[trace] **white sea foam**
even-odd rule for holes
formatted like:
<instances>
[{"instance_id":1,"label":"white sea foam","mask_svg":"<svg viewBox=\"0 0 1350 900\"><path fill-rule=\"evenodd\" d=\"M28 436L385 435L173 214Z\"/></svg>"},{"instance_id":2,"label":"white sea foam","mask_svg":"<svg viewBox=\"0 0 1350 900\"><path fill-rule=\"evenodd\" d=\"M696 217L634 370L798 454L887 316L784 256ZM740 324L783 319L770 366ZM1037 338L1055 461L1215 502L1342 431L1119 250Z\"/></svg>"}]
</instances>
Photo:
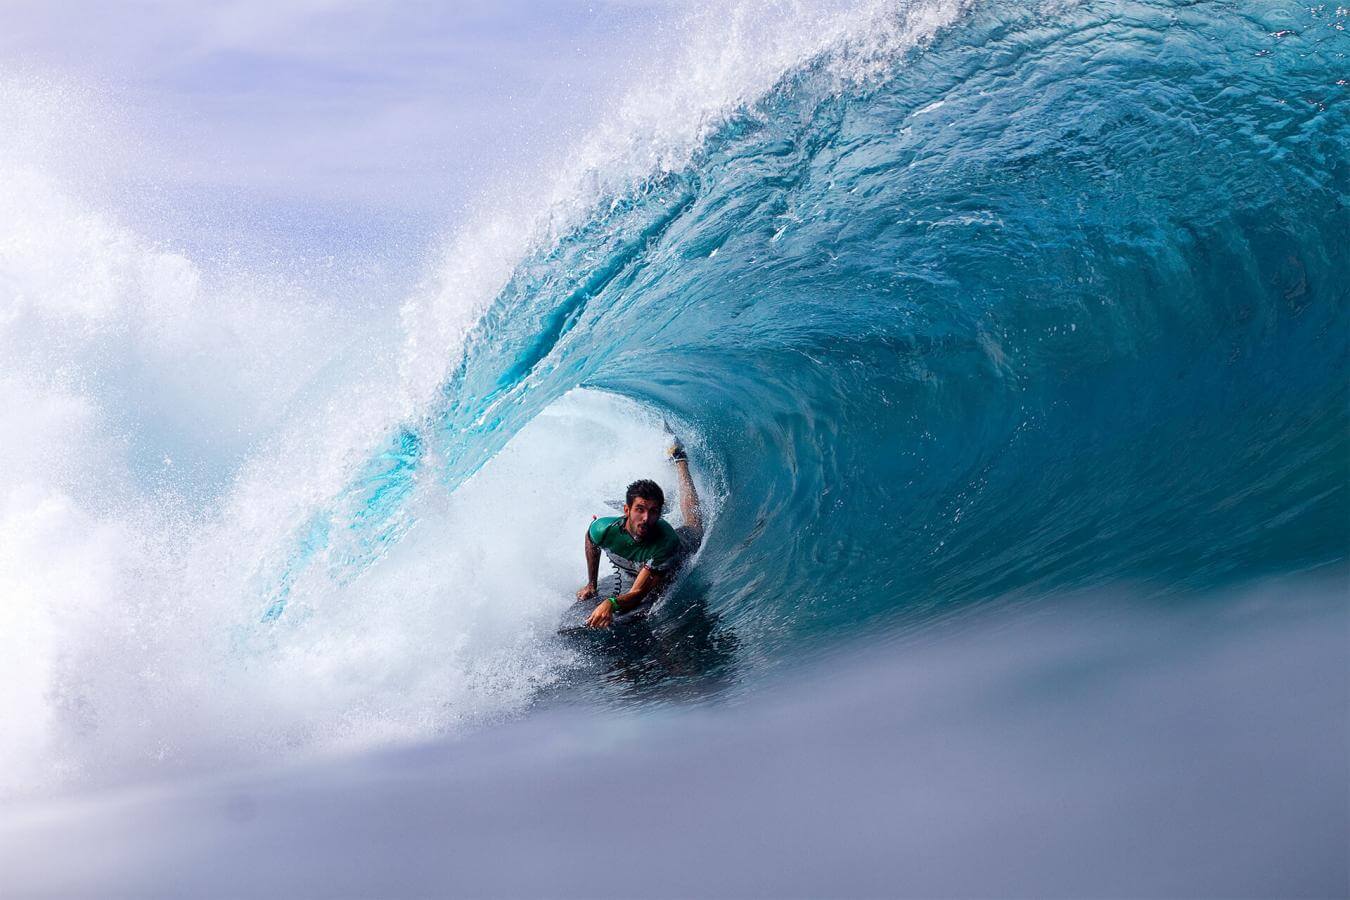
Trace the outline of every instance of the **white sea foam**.
<instances>
[{"instance_id":1,"label":"white sea foam","mask_svg":"<svg viewBox=\"0 0 1350 900\"><path fill-rule=\"evenodd\" d=\"M34 78L0 80L0 722L0 796L112 781L163 766L203 766L438 732L518 708L554 671L556 649L540 640L577 577L576 527L632 473L650 471L663 441L657 424L611 398L576 395L531 424L492 463L449 498L425 477L410 504L413 527L379 564L351 582L336 583L317 565L298 576L285 618L262 630L258 571L282 566L306 523L338 494L393 430L428 414L467 334L524 254L569 228L601 198L656 171L683 166L706 135L796 67L840 47L830 64L839 78L867 77L882 58L919 41L960 13L962 3L921 3L898 15L886 4L748 3L729 11L707 8L678 30L679 48L622 91L610 115L561 157L552 177L512 190L498 184L430 262L422 287L402 303L398 322L352 297L319 296L301 277L208 266L126 226L101 186L118 159L141 149L101 133L97 98Z\"/></svg>"}]
</instances>

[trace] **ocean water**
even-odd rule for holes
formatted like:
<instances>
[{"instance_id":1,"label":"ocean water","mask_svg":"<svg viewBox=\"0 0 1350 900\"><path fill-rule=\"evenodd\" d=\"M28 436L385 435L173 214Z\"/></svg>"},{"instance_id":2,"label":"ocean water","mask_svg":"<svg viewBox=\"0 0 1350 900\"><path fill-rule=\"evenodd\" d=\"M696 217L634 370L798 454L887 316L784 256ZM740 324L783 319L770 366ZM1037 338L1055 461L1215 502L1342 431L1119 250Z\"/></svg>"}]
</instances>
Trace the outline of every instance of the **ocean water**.
<instances>
[{"instance_id":1,"label":"ocean water","mask_svg":"<svg viewBox=\"0 0 1350 900\"><path fill-rule=\"evenodd\" d=\"M78 893L117 877L129 892L705 894L1329 895L1346 891L1350 509L1350 11L1330 4L920 2L817 6L752 3L693 16L682 66L644 81L537 185L487 202L428 261L395 306L305 276L197 260L120 222L114 206L62 175L66 98L30 81L4 83L0 195L0 597L0 787L9 813L0 850L21 891ZM676 485L663 456L666 422L687 442L711 526L696 564L639 630L578 643L555 633L583 573L581 531L636 476ZM77 862L56 832L107 849Z\"/></svg>"}]
</instances>

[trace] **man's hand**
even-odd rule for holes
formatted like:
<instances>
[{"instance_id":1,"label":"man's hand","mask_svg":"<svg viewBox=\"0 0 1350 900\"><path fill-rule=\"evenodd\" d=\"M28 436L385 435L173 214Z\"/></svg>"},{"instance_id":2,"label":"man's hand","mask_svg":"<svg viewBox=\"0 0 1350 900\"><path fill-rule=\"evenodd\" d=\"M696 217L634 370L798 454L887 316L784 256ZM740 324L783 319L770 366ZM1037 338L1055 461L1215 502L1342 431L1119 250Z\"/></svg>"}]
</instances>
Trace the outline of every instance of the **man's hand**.
<instances>
[{"instance_id":1,"label":"man's hand","mask_svg":"<svg viewBox=\"0 0 1350 900\"><path fill-rule=\"evenodd\" d=\"M596 583L589 583L580 588L576 593L577 600L586 600L594 598L598 593L598 589Z\"/></svg>"},{"instance_id":2,"label":"man's hand","mask_svg":"<svg viewBox=\"0 0 1350 900\"><path fill-rule=\"evenodd\" d=\"M593 611L587 621L587 626L594 628L608 628L612 622L613 614L613 607L607 598L599 604Z\"/></svg>"}]
</instances>

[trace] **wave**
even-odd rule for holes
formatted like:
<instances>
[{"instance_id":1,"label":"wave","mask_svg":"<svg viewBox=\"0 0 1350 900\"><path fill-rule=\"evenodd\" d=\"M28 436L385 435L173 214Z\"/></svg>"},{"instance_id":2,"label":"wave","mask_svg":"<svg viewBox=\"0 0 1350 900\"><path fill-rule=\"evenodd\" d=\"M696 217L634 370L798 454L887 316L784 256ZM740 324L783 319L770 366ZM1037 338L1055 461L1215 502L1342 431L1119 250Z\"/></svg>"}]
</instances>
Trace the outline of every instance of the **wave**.
<instances>
[{"instance_id":1,"label":"wave","mask_svg":"<svg viewBox=\"0 0 1350 900\"><path fill-rule=\"evenodd\" d=\"M472 472L540 409L578 384L615 392L691 424L730 487L703 569L708 591L736 622L808 635L897 612L923 614L977 600L1123 581L1204 590L1234 580L1322 565L1345 557L1347 292L1339 275L1349 228L1346 107L1335 64L1346 45L1343 14L1280 4L1243 17L1218 4L1081 4L1057 10L986 4L890 54L888 69L854 82L857 47L846 40L797 67L706 136L686 165L651 175L524 260L470 333L425 436L441 456L451 485Z\"/></svg>"},{"instance_id":2,"label":"wave","mask_svg":"<svg viewBox=\"0 0 1350 900\"><path fill-rule=\"evenodd\" d=\"M92 779L165 759L202 763L425 735L507 714L568 683L576 652L549 639L579 555L568 536L633 476L659 472L662 417L689 435L716 516L697 569L668 602L657 627L706 639L693 673L769 671L833 641L1000 603L1114 584L1170 599L1343 562L1347 554L1347 337L1350 165L1343 11L1279 3L1240 14L1224 3L874 4L773 27L780 4L745 6L734 30L702 24L684 78L637 90L535 196L488 198L508 209L465 225L377 349L360 348L371 321L339 322L307 302L266 305L240 331L307 338L299 354L256 350L264 372L222 365L187 379L176 362L146 369L145 382L169 387L160 428L119 419L139 393L123 362L152 357L171 322L188 354L229 359L209 343L238 298L278 291L203 284L197 268L103 221L68 270L105 278L103 294L4 273L38 304L5 317L5 346L65 347L72 382L51 381L40 357L6 382L49 422L50 444L85 430L92 438L71 451L84 480L61 477L42 454L9 463L31 490L6 497L5 533L29 535L0 572L18 603L14 633L48 648L24 662L12 708L34 724L4 750L19 778ZM255 428L187 488L150 465L167 434L206 435L184 418L204 383L238 402L233 418ZM98 446L137 437L111 490ZM13 230L27 236L88 215L62 207ZM27 573L94 571L87 583L59 588ZM70 318L56 298L107 298ZM61 191L43 185L14 205L55 202ZM51 529L34 528L31 510L60 510ZM54 261L70 244L52 240L36 256ZM61 592L79 601L54 618Z\"/></svg>"}]
</instances>

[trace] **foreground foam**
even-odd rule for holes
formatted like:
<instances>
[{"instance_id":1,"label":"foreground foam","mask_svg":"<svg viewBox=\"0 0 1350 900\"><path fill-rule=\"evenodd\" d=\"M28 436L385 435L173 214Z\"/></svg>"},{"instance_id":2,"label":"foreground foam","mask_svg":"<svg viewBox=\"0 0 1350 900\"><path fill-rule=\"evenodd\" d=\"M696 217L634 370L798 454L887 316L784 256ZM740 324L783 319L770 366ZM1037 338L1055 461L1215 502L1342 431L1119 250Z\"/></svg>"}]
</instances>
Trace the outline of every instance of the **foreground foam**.
<instances>
[{"instance_id":1,"label":"foreground foam","mask_svg":"<svg viewBox=\"0 0 1350 900\"><path fill-rule=\"evenodd\" d=\"M261 773L227 773L205 780L11 808L0 822L0 863L18 892L98 893L112 880L128 892L185 896L330 894L609 897L846 896L1333 896L1346 884L1347 860L1346 616L1343 573L1331 582L1278 581L1222 599L1223 615L1163 612L1125 596L1061 598L1042 607L1045 617L995 616L916 634L898 645L862 643L763 692L754 703L652 716L563 709L469 737ZM597 831L624 846L599 865L593 859ZM614 838L616 822L625 822L640 838Z\"/></svg>"}]
</instances>

